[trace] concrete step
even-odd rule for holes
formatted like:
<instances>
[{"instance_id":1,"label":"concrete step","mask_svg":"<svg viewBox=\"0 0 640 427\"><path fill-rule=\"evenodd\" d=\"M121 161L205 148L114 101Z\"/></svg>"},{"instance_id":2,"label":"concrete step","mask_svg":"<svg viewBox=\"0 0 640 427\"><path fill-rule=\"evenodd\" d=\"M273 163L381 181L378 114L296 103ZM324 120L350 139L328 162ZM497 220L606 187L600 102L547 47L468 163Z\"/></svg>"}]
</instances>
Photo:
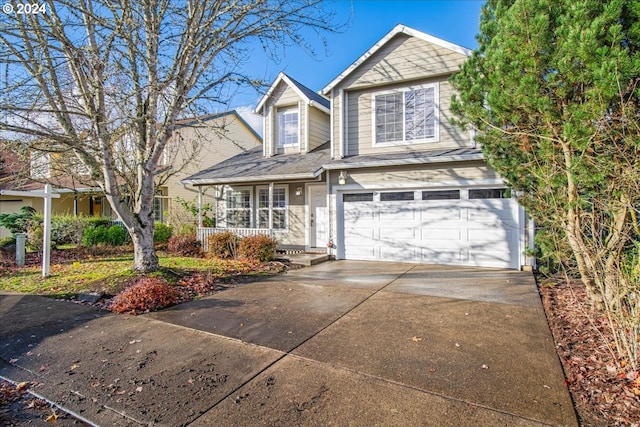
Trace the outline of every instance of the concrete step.
<instances>
[{"instance_id":1,"label":"concrete step","mask_svg":"<svg viewBox=\"0 0 640 427\"><path fill-rule=\"evenodd\" d=\"M288 259L292 263L301 265L306 266L310 266L318 264L326 261L330 259L330 257L328 254L318 253L300 253L296 254L287 255L282 257Z\"/></svg>"}]
</instances>

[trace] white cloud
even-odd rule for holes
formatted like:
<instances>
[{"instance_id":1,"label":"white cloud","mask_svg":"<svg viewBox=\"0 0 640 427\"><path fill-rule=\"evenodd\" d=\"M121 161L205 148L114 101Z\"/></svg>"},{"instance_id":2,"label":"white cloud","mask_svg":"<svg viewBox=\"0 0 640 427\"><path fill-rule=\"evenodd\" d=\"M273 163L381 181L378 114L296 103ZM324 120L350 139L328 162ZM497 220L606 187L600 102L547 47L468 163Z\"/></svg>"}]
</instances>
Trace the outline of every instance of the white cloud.
<instances>
[{"instance_id":1,"label":"white cloud","mask_svg":"<svg viewBox=\"0 0 640 427\"><path fill-rule=\"evenodd\" d=\"M253 113L253 107L249 106L243 106L235 108L238 113L258 134L262 136L263 134L263 120L262 116L257 114Z\"/></svg>"}]
</instances>

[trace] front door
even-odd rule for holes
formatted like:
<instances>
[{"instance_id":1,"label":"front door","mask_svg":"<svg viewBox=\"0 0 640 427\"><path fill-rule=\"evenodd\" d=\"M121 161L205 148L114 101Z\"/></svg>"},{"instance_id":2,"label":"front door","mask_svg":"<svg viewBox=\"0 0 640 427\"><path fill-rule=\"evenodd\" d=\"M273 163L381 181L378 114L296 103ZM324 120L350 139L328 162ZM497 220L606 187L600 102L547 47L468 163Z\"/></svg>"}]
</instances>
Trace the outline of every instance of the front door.
<instances>
[{"instance_id":1,"label":"front door","mask_svg":"<svg viewBox=\"0 0 640 427\"><path fill-rule=\"evenodd\" d=\"M309 187L309 203L310 207L309 220L309 243L310 247L322 247L324 248L327 242L327 208L326 185L314 185Z\"/></svg>"}]
</instances>

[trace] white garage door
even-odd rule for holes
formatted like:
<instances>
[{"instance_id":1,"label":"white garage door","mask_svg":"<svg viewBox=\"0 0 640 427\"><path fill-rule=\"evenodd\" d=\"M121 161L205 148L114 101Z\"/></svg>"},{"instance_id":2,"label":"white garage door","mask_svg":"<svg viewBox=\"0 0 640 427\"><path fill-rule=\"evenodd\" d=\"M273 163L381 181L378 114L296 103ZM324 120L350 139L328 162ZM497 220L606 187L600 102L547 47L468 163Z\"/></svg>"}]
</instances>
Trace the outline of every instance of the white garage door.
<instances>
[{"instance_id":1,"label":"white garage door","mask_svg":"<svg viewBox=\"0 0 640 427\"><path fill-rule=\"evenodd\" d=\"M344 255L345 259L400 261L507 268L519 268L518 243L518 210L516 201L508 197L507 189L464 189L460 190L425 190L343 193L344 231Z\"/></svg>"}]
</instances>

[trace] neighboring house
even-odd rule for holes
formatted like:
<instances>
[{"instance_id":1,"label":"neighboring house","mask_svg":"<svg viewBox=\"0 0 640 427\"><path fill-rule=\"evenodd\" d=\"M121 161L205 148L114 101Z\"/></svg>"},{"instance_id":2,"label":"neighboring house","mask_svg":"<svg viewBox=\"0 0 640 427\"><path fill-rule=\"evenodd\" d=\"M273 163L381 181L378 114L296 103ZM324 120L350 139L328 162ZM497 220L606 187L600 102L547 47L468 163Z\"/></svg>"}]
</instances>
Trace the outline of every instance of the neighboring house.
<instances>
[{"instance_id":1,"label":"neighboring house","mask_svg":"<svg viewBox=\"0 0 640 427\"><path fill-rule=\"evenodd\" d=\"M159 195L156 199L156 220L165 221L169 219L165 215L179 215L183 209L176 201L177 196L188 202L197 203L198 191L181 184L181 180L212 164L262 146L262 138L242 117L235 109L227 112L207 115L195 118L182 120L177 123L172 139L166 148L163 163L172 166L172 175L157 190ZM201 203L215 205L213 190L202 194Z\"/></svg>"},{"instance_id":2,"label":"neighboring house","mask_svg":"<svg viewBox=\"0 0 640 427\"><path fill-rule=\"evenodd\" d=\"M172 214L181 215L182 220L190 218L175 201L177 197L194 203L199 193L179 184L180 179L189 175L205 166L228 158L262 145L262 139L249 124L235 111L226 112L182 120L177 123L172 140L168 143L162 163L159 167L158 177L162 176L162 171L175 173L156 189L157 195L154 202L155 217L159 221L167 221ZM60 198L52 200L52 213L59 214L99 216L117 219L98 185L88 185L88 175L81 165L66 165L61 162L69 160L56 153L39 153L32 155L30 161L22 161L15 155L9 156L13 175L17 176L18 170L23 172L23 178L7 180L0 186L4 189L42 191L44 186L41 182L47 181L52 183L54 191L61 194ZM9 213L16 212L23 206L31 206L41 213L43 210L43 199L36 197L18 197L0 196L0 213ZM203 196L203 203L213 203L213 193L209 194L205 192ZM0 226L0 237L6 237L9 233ZM59 173L73 167L74 174Z\"/></svg>"},{"instance_id":3,"label":"neighboring house","mask_svg":"<svg viewBox=\"0 0 640 427\"><path fill-rule=\"evenodd\" d=\"M398 25L322 90L320 96L284 74L280 74L256 109L264 116L264 147L235 157L186 178L183 182L201 188L214 186L221 197L218 205L220 226L247 234L247 228L274 234L282 246L311 250L325 250L339 259L403 261L519 269L529 261L524 254L529 234L524 211L498 174L487 165L470 132L462 131L451 123L450 101L453 91L448 79L471 54L467 49L404 26Z\"/></svg>"}]
</instances>

